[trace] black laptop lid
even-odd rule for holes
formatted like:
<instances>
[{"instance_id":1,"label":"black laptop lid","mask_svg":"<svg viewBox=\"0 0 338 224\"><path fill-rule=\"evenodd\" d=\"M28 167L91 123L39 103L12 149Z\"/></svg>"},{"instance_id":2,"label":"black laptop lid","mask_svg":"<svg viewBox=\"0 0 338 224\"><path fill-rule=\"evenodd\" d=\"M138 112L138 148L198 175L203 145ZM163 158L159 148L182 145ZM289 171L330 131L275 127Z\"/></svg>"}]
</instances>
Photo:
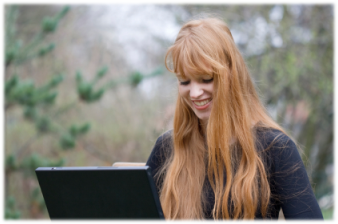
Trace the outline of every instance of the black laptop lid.
<instances>
[{"instance_id":1,"label":"black laptop lid","mask_svg":"<svg viewBox=\"0 0 338 224\"><path fill-rule=\"evenodd\" d=\"M45 167L36 169L36 172L42 193L51 219L164 219L157 192L150 169L147 165L142 167Z\"/></svg>"}]
</instances>

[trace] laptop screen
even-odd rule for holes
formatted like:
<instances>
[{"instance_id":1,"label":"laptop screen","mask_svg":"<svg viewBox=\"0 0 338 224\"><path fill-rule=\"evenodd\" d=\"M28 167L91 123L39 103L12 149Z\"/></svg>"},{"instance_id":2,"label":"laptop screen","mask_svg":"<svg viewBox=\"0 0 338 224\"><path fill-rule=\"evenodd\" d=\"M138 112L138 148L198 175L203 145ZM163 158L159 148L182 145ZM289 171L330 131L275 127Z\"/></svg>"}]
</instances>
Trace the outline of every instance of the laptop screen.
<instances>
[{"instance_id":1,"label":"laptop screen","mask_svg":"<svg viewBox=\"0 0 338 224\"><path fill-rule=\"evenodd\" d=\"M42 193L51 219L164 219L158 196L158 194L148 166L141 167L45 167L36 169L36 172Z\"/></svg>"}]
</instances>

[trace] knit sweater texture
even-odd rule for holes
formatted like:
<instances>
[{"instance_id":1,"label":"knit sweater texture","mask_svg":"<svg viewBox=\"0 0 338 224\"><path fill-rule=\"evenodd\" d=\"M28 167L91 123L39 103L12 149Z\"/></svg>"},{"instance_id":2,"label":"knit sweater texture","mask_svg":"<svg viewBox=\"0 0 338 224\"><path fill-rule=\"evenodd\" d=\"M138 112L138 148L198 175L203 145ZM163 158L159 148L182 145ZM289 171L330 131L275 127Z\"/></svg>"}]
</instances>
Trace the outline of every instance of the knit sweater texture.
<instances>
[{"instance_id":1,"label":"knit sweater texture","mask_svg":"<svg viewBox=\"0 0 338 224\"><path fill-rule=\"evenodd\" d=\"M255 130L256 136L256 147L259 153L263 153L265 167L271 192L271 196L266 219L278 219L280 208L283 211L285 219L324 219L314 194L305 168L299 153L295 144L288 136L277 130L259 128ZM166 160L172 152L172 131L168 131L157 139L156 143L148 159L146 165L151 167L153 177L158 191L159 193L164 180L156 175ZM212 219L212 211L215 201L215 196L206 175L203 190L207 197L207 205L204 210L204 217L207 219ZM262 214L258 208L254 219L263 219Z\"/></svg>"}]
</instances>

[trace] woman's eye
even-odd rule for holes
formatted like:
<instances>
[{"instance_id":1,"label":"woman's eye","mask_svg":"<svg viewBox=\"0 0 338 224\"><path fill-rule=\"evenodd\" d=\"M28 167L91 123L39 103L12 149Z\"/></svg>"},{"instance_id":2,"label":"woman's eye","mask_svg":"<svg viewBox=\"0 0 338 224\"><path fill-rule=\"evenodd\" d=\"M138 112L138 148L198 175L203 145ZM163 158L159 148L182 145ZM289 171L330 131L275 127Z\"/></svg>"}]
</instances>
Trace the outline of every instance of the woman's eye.
<instances>
[{"instance_id":1,"label":"woman's eye","mask_svg":"<svg viewBox=\"0 0 338 224\"><path fill-rule=\"evenodd\" d=\"M183 85L187 85L191 82L189 81L180 81L180 84Z\"/></svg>"},{"instance_id":2,"label":"woman's eye","mask_svg":"<svg viewBox=\"0 0 338 224\"><path fill-rule=\"evenodd\" d=\"M213 78L209 79L203 79L203 83L211 83L213 80Z\"/></svg>"}]
</instances>

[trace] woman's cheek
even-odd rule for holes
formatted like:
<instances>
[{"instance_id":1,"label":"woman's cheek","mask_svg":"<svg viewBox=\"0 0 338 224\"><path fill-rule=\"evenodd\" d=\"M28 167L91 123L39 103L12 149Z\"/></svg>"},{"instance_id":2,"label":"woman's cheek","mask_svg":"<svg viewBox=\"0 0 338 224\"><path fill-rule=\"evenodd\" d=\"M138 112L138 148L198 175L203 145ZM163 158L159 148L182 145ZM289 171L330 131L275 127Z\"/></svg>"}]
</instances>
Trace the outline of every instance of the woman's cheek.
<instances>
[{"instance_id":1,"label":"woman's cheek","mask_svg":"<svg viewBox=\"0 0 338 224\"><path fill-rule=\"evenodd\" d=\"M185 98L188 96L186 96L188 91L186 87L181 85L179 87L179 92L180 96Z\"/></svg>"}]
</instances>

